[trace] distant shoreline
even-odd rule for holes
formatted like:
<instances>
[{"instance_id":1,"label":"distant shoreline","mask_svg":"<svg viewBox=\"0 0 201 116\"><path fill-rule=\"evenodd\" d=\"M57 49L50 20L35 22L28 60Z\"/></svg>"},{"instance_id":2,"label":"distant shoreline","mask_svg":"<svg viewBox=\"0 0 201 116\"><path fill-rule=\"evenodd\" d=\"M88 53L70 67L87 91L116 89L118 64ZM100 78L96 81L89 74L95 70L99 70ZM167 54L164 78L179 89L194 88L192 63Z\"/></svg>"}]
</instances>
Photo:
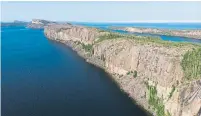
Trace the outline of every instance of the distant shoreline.
<instances>
[{"instance_id":1,"label":"distant shoreline","mask_svg":"<svg viewBox=\"0 0 201 116\"><path fill-rule=\"evenodd\" d=\"M143 27L131 27L127 26L129 27L111 27L111 28L116 30L120 30L133 33L148 34L164 35L169 36L184 37L186 38L201 39L201 29L167 29L159 28L155 28L147 27L149 28Z\"/></svg>"}]
</instances>

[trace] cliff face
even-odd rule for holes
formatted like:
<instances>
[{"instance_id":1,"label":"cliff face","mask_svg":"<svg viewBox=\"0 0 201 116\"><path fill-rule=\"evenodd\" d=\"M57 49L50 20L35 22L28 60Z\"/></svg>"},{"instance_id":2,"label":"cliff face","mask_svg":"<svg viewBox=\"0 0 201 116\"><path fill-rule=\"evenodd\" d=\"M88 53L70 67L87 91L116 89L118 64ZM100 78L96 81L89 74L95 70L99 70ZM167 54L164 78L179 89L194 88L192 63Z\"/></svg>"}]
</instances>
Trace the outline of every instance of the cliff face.
<instances>
[{"instance_id":1,"label":"cliff face","mask_svg":"<svg viewBox=\"0 0 201 116\"><path fill-rule=\"evenodd\" d=\"M69 25L68 24L64 25L56 24L58 25L48 26L47 29L46 27L44 31L47 37L53 39L58 40L56 39L67 41L74 41L74 42L78 41L85 44L91 44L95 41L94 40L98 35L97 29L91 28L86 28L81 26L77 26Z\"/></svg>"},{"instance_id":2,"label":"cliff face","mask_svg":"<svg viewBox=\"0 0 201 116\"><path fill-rule=\"evenodd\" d=\"M201 100L199 95L201 94L201 84L200 80L194 81L185 81L184 77L184 73L182 69L181 63L183 56L188 50L192 50L193 46L192 45L179 47L175 46L171 47L156 43L144 42L140 42L135 39L125 38L122 36L118 36L114 39L103 39L102 35L107 35L107 32L101 32L97 29L78 26L66 25L53 25L45 27L44 34L50 39L55 40L62 42L71 47L76 51L89 62L90 62L103 68L112 75L113 79L117 82L121 89L123 90L141 106L159 116L169 115L170 114L173 116L192 116L198 113L201 106ZM115 37L110 35L109 37ZM102 39L102 41L98 40Z\"/></svg>"},{"instance_id":3,"label":"cliff face","mask_svg":"<svg viewBox=\"0 0 201 116\"><path fill-rule=\"evenodd\" d=\"M144 33L153 34L166 35L175 36L186 37L198 39L201 39L201 30L176 30L164 29L150 28L146 28L130 27L121 27L117 28L113 27L115 29L122 30L130 32L139 33Z\"/></svg>"},{"instance_id":4,"label":"cliff face","mask_svg":"<svg viewBox=\"0 0 201 116\"><path fill-rule=\"evenodd\" d=\"M199 97L199 93L195 94L193 100L189 104L185 104L184 101L195 92L201 91L196 89L200 86L199 81L187 85L182 84L183 80L183 72L182 68L180 64L182 59L183 54L189 49L187 48L171 48L165 47L158 45L152 45L148 44L142 45L136 43L131 40L121 39L123 40L107 40L94 46L94 55L100 57L104 57L105 69L109 72L116 75L115 78L123 90L128 93L130 97L134 98L140 104L148 110L149 105L147 101L149 100L149 91L144 83L155 86L157 91L157 96L163 101L164 107L172 116L191 116L196 114L201 106L201 100ZM133 77L133 73L127 74L132 71L137 71L137 77ZM170 98L171 91L175 88L174 92Z\"/></svg>"}]
</instances>

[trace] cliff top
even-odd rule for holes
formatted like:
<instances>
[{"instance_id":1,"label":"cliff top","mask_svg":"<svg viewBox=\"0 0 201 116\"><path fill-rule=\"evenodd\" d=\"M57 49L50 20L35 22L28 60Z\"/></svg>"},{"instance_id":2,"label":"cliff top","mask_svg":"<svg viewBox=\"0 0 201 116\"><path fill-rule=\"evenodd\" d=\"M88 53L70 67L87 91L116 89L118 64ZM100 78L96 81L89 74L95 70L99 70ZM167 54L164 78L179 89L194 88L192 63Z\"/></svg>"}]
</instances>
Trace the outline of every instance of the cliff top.
<instances>
[{"instance_id":1,"label":"cliff top","mask_svg":"<svg viewBox=\"0 0 201 116\"><path fill-rule=\"evenodd\" d=\"M106 33L108 34L102 34L96 42L100 42L104 40L117 39L130 39L138 43L143 44L152 44L168 47L201 47L201 44L193 43L183 42L179 42L165 41L161 39L161 38L157 36L153 37L147 36L138 36L133 34L133 35L122 34L110 32Z\"/></svg>"},{"instance_id":2,"label":"cliff top","mask_svg":"<svg viewBox=\"0 0 201 116\"><path fill-rule=\"evenodd\" d=\"M75 34L76 36L76 33L81 35L83 36L85 32L85 36L88 32L88 34L93 34L98 35L94 39L93 41L96 43L100 42L104 40L119 39L129 39L133 40L138 43L145 44L153 44L168 47L180 47L184 46L191 47L196 47L201 46L201 44L192 43L184 42L179 42L165 41L161 39L161 38L157 36L153 37L147 36L141 36L133 34L132 35L117 33L103 30L95 28L82 26L78 25L74 25L67 23L69 24L53 24L45 26L45 29L48 30L61 31L69 33L69 29L70 30L72 31L70 33L74 35Z\"/></svg>"}]
</instances>

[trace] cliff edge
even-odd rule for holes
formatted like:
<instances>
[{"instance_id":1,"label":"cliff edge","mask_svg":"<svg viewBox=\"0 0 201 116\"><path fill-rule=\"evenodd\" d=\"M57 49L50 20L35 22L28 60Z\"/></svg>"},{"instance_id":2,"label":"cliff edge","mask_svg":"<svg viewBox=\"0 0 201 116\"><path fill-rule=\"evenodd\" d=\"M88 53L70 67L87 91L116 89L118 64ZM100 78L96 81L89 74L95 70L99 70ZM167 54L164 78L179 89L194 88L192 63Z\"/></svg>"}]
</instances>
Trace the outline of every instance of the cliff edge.
<instances>
[{"instance_id":1,"label":"cliff edge","mask_svg":"<svg viewBox=\"0 0 201 116\"><path fill-rule=\"evenodd\" d=\"M44 33L48 39L59 41L69 46L87 61L100 67L107 71L112 77L123 91L127 93L129 97L133 98L136 102L147 110L158 116L189 116L200 115L201 111L201 49L200 45L196 45L187 43L177 43L164 41L159 38L144 37L142 36L125 35L121 34L104 31L98 29L71 25L60 25L57 24L53 25L49 25L44 27Z\"/></svg>"}]
</instances>

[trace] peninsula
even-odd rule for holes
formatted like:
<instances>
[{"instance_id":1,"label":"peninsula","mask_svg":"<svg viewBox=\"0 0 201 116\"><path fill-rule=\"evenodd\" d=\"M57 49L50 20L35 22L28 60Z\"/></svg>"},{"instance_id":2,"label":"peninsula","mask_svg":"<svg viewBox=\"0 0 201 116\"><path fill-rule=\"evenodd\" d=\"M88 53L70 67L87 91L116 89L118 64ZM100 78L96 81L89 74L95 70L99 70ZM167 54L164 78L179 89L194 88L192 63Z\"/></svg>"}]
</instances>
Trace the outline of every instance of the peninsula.
<instances>
[{"instance_id":1,"label":"peninsula","mask_svg":"<svg viewBox=\"0 0 201 116\"><path fill-rule=\"evenodd\" d=\"M99 29L68 24L52 24L44 27L44 35L51 40L58 41L70 47L88 62L102 68L107 71L123 91L128 94L128 96L135 100L138 104L147 110L158 116L191 116L198 115L201 111L201 58L201 47L199 44L179 43L164 41L159 38L148 37L131 35L127 35L105 31ZM140 32L146 32L143 28ZM188 34L185 34L185 36L192 37ZM153 32L153 29L147 32ZM157 33L161 33L160 31L156 31Z\"/></svg>"},{"instance_id":2,"label":"peninsula","mask_svg":"<svg viewBox=\"0 0 201 116\"><path fill-rule=\"evenodd\" d=\"M150 28L134 27L110 27L113 29L117 30L121 30L134 33L141 33L152 34L161 35L176 36L191 38L197 39L201 39L201 30L197 29L186 30L182 29L183 30L173 29L164 29L154 28Z\"/></svg>"},{"instance_id":3,"label":"peninsula","mask_svg":"<svg viewBox=\"0 0 201 116\"><path fill-rule=\"evenodd\" d=\"M56 22L50 21L39 19L34 19L29 23L28 22L27 27L30 28L39 29L43 29L44 27L45 26L53 24L56 24Z\"/></svg>"}]
</instances>

